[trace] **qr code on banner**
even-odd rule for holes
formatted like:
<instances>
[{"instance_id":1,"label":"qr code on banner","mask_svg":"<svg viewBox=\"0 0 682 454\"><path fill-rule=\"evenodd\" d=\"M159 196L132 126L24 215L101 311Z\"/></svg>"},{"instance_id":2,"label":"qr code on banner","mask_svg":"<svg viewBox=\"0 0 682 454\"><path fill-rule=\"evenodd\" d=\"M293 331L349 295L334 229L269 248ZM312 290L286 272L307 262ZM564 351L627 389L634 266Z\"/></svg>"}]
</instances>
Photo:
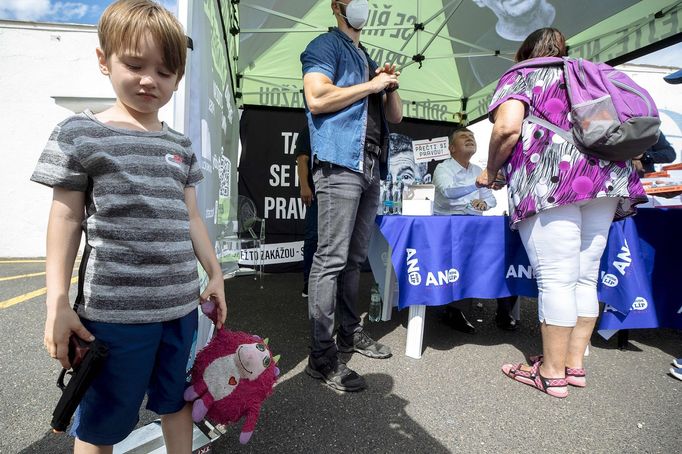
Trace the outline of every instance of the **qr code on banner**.
<instances>
[{"instance_id":1,"label":"qr code on banner","mask_svg":"<svg viewBox=\"0 0 682 454\"><path fill-rule=\"evenodd\" d=\"M219 171L219 196L229 198L231 191L231 162L228 158L223 155L220 156Z\"/></svg>"}]
</instances>

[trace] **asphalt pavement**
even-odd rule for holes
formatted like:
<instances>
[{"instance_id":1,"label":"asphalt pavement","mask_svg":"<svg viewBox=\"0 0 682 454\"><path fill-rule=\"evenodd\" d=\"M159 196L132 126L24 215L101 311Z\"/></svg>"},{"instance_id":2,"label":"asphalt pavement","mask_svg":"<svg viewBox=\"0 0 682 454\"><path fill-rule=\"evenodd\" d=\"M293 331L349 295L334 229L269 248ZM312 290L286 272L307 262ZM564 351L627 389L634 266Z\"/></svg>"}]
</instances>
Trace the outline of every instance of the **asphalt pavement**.
<instances>
[{"instance_id":1,"label":"asphalt pavement","mask_svg":"<svg viewBox=\"0 0 682 454\"><path fill-rule=\"evenodd\" d=\"M282 374L274 393L265 403L251 441L242 447L238 441L241 423L231 427L213 444L214 453L352 453L356 452L385 453L513 452L666 453L679 451L682 432L682 382L666 374L673 358L682 356L682 332L669 330L631 330L628 350L618 350L615 339L605 341L595 334L586 362L588 386L584 389L570 388L568 399L553 398L503 376L499 368L504 362L522 362L525 355L541 352L535 304L522 303L522 322L518 332L500 331L494 324L495 303L464 309L479 331L472 335L454 331L442 322L437 308L427 309L423 358L417 360L404 356L407 311L394 311L392 321L365 324L370 335L393 348L394 357L378 361L357 355L347 355L348 365L365 376L369 389L359 393L339 393L304 374L308 342L307 302L301 295L300 274L266 274L263 291L250 276L225 281L229 302L228 327L269 337L272 350L282 356L279 364ZM73 442L67 435L50 433L50 415L60 393L55 385L60 366L46 355L42 345L44 314L44 275L4 279L43 272L44 262L11 263L0 259L0 363L2 382L0 389L0 453L64 453L72 451ZM369 304L371 273L362 273L360 296ZM142 409L140 425L151 422L156 416Z\"/></svg>"}]
</instances>

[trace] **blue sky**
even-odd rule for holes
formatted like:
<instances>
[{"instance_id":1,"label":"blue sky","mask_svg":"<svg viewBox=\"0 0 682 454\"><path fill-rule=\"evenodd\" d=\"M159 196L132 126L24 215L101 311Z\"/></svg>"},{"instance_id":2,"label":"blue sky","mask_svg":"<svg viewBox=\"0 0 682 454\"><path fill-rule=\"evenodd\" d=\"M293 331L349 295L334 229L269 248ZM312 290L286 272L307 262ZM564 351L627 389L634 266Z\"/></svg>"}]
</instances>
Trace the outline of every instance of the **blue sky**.
<instances>
[{"instance_id":1,"label":"blue sky","mask_svg":"<svg viewBox=\"0 0 682 454\"><path fill-rule=\"evenodd\" d=\"M8 19L53 22L62 22L88 24L96 24L102 12L112 1L108 0L69 0L65 1L47 0L0 0L0 19ZM177 0L162 0L161 3L175 13Z\"/></svg>"}]
</instances>

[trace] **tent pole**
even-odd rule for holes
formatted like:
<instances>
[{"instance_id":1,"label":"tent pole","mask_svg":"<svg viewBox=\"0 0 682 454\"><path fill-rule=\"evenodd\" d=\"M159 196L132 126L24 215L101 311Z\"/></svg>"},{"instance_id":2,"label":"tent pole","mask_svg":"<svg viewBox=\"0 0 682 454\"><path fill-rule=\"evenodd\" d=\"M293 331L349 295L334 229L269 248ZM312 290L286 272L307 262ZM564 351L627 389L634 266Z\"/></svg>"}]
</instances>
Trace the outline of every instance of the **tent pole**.
<instances>
[{"instance_id":1,"label":"tent pole","mask_svg":"<svg viewBox=\"0 0 682 454\"><path fill-rule=\"evenodd\" d=\"M448 15L446 19L440 26L433 35L426 45L421 51L420 54L423 55L424 53L433 42L440 32L457 10L461 4L463 0L459 0L459 2L452 12Z\"/></svg>"},{"instance_id":2,"label":"tent pole","mask_svg":"<svg viewBox=\"0 0 682 454\"><path fill-rule=\"evenodd\" d=\"M189 86L188 82L193 77L191 59L192 61L192 53L188 48L187 57L187 63L184 77L178 85L175 96L174 102L173 123L172 127L182 133L186 133L189 129L189 125L187 113L189 110ZM192 0L179 0L177 6L177 16L188 34L193 33L190 29L192 22L192 9L191 4Z\"/></svg>"},{"instance_id":3,"label":"tent pole","mask_svg":"<svg viewBox=\"0 0 682 454\"><path fill-rule=\"evenodd\" d=\"M310 24L297 17L282 13L263 7L247 3L240 3L240 5L246 7L270 14L279 17L290 20L296 23L302 24L310 27L314 29L318 29L319 27L315 25ZM326 29L323 30L326 31Z\"/></svg>"},{"instance_id":4,"label":"tent pole","mask_svg":"<svg viewBox=\"0 0 682 454\"><path fill-rule=\"evenodd\" d=\"M448 8L456 2L462 0L452 0L444 6L425 21L421 25L425 27L428 24L436 18L441 14ZM417 33L417 29L414 29L412 33L405 41L402 46L400 50L403 51L406 46L414 35ZM419 17L419 0L417 0L418 4L418 13L417 17ZM418 41L416 47L418 50L419 48ZM425 29L421 29L421 31L426 31ZM417 18L417 24L419 21Z\"/></svg>"},{"instance_id":5,"label":"tent pole","mask_svg":"<svg viewBox=\"0 0 682 454\"><path fill-rule=\"evenodd\" d=\"M440 37L451 41L457 43L462 44L475 49L485 52L494 52L494 50L489 49L457 38L449 36L441 36ZM437 34L428 30L423 30L424 32L434 36L438 35Z\"/></svg>"}]
</instances>

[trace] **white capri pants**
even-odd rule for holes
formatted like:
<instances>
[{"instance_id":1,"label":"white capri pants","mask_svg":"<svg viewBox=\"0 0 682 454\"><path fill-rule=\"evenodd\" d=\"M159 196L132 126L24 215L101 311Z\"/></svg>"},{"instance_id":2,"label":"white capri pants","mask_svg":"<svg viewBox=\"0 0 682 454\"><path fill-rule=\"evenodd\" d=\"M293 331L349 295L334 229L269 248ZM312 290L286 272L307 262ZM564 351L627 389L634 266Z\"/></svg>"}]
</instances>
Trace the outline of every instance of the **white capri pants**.
<instances>
[{"instance_id":1,"label":"white capri pants","mask_svg":"<svg viewBox=\"0 0 682 454\"><path fill-rule=\"evenodd\" d=\"M600 314L597 293L597 282L601 257L606 245L609 230L620 198L601 198L582 201L572 204L548 209L522 221L518 225L519 233L536 276L539 294L538 299L538 310L539 320L549 325L572 327L576 325L577 317L596 317Z\"/></svg>"}]
</instances>

